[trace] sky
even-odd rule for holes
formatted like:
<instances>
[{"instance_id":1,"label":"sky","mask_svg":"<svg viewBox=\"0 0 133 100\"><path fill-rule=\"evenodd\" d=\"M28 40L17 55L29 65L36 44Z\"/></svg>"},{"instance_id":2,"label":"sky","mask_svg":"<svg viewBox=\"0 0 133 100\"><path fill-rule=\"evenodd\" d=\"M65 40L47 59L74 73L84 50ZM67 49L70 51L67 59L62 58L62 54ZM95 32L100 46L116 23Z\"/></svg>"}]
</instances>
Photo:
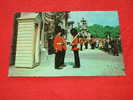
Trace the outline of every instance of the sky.
<instances>
[{"instance_id":1,"label":"sky","mask_svg":"<svg viewBox=\"0 0 133 100\"><path fill-rule=\"evenodd\" d=\"M88 26L90 26L94 24L99 24L104 26L108 25L111 26L115 26L119 25L118 16L118 15L117 11L71 11L69 17L70 15L69 21L74 21L74 23L75 21L74 26L77 26L77 23L80 22L80 21L83 17L87 22Z\"/></svg>"}]
</instances>

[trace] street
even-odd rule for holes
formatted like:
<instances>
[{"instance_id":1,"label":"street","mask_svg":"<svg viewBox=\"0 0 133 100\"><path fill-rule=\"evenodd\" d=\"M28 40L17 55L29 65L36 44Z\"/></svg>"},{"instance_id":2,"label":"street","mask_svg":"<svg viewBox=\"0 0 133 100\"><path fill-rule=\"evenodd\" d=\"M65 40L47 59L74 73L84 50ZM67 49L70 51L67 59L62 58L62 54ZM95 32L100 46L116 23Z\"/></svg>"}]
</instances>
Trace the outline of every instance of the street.
<instances>
[{"instance_id":1,"label":"street","mask_svg":"<svg viewBox=\"0 0 133 100\"><path fill-rule=\"evenodd\" d=\"M42 50L41 57L41 62L40 66L38 66L32 69L22 68L16 68L13 66L12 65L9 69L9 76L15 76L36 77L43 77L43 76L47 77L66 76L121 76L125 75L123 60L123 58L121 54L118 56L109 55L109 54L102 51L98 49L95 49L93 50L89 48L90 49L84 49L83 51L79 51L81 67L79 68L73 68L74 63L74 59L73 52L70 48L69 46L68 49L66 53L65 60L66 67L60 70L54 69L54 54L52 55L47 55L47 50Z\"/></svg>"}]
</instances>

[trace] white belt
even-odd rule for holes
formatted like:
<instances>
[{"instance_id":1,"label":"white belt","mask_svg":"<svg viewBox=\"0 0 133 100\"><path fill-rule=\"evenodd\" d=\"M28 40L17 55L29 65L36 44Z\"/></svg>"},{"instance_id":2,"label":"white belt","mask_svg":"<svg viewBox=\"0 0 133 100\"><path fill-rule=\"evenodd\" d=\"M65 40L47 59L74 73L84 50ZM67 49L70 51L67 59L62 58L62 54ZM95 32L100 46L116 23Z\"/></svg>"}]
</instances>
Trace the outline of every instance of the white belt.
<instances>
[{"instance_id":1,"label":"white belt","mask_svg":"<svg viewBox=\"0 0 133 100\"><path fill-rule=\"evenodd\" d=\"M55 44L61 45L64 43L57 43Z\"/></svg>"}]
</instances>

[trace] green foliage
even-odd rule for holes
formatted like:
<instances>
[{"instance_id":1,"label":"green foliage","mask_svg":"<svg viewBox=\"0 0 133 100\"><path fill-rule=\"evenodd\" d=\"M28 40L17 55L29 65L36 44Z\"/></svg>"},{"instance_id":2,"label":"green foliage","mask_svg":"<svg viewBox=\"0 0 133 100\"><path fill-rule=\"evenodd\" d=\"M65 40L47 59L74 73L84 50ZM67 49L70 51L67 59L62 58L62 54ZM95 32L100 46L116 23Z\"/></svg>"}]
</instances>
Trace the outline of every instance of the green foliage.
<instances>
[{"instance_id":1,"label":"green foliage","mask_svg":"<svg viewBox=\"0 0 133 100\"><path fill-rule=\"evenodd\" d=\"M114 26L116 27L110 26L106 26L94 24L95 25L89 26L88 25L88 30L93 37L104 38L108 37L107 36L115 38L118 38L119 36L120 30L119 26Z\"/></svg>"}]
</instances>

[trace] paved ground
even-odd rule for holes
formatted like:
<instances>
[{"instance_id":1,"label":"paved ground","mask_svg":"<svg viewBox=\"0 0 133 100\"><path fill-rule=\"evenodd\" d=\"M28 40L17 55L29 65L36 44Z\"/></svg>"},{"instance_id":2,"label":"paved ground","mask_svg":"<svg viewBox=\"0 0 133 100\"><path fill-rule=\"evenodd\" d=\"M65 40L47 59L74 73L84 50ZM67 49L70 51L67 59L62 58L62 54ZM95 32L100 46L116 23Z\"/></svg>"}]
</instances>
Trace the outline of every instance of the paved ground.
<instances>
[{"instance_id":1,"label":"paved ground","mask_svg":"<svg viewBox=\"0 0 133 100\"><path fill-rule=\"evenodd\" d=\"M46 51L42 51L41 63L40 66L38 66L32 69L18 68L16 68L13 66L9 68L9 76L26 76L30 77L35 76L33 77L40 76L38 77L49 76L120 76L125 75L124 71L123 60L122 55L118 56L113 56L106 53L102 51L97 49L93 50L89 49L81 51L80 50L80 54L81 68L72 68L74 64L73 62L74 62L73 52L69 49L70 50L67 50L65 59L65 63L67 66L61 70L58 70L54 69L54 56L56 55L45 55L47 54Z\"/></svg>"}]
</instances>

